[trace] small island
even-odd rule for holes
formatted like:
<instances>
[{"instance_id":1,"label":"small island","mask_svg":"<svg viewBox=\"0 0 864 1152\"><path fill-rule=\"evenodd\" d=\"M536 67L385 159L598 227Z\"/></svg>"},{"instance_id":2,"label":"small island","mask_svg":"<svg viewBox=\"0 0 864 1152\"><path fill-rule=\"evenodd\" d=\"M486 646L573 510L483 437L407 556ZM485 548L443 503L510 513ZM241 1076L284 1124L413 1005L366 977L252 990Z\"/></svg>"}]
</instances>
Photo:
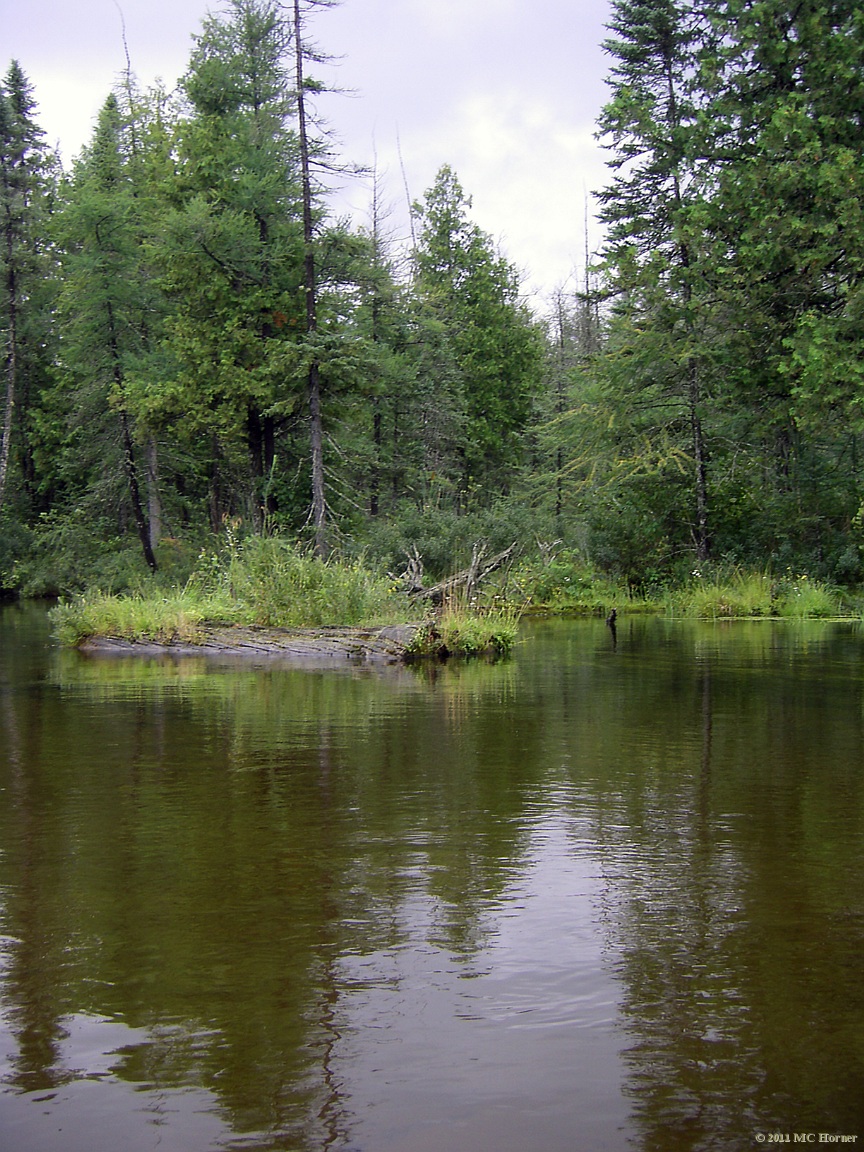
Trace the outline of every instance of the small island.
<instances>
[{"instance_id":1,"label":"small island","mask_svg":"<svg viewBox=\"0 0 864 1152\"><path fill-rule=\"evenodd\" d=\"M384 664L454 656L499 656L509 654L517 635L517 614L499 607L478 604L475 596L482 582L513 556L513 546L489 558L483 546L475 546L468 567L430 586L424 585L422 563L416 549L401 577L377 573L360 563L321 559L282 537L250 537L217 555L205 555L182 587L169 590L154 588L121 595L90 593L57 605L53 611L55 635L61 642L85 652L225 656L319 664L345 663Z\"/></svg>"}]
</instances>

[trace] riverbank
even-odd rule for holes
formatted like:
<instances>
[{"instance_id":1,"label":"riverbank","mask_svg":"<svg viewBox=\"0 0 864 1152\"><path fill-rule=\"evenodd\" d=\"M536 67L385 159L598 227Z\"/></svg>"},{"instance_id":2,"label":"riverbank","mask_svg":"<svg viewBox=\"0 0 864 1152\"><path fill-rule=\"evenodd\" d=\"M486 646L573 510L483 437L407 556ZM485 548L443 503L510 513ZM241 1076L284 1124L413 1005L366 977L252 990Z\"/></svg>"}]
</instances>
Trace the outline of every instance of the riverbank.
<instances>
[{"instance_id":1,"label":"riverbank","mask_svg":"<svg viewBox=\"0 0 864 1152\"><path fill-rule=\"evenodd\" d=\"M279 538L251 538L216 555L203 555L183 586L164 587L154 583L120 596L93 592L59 604L51 614L55 635L63 644L86 651L161 652L272 658L318 662L404 662L425 657L507 655L515 645L522 614L658 614L681 618L720 619L782 617L797 619L854 616L861 611L850 595L800 574L730 570L692 573L686 586L641 593L616 585L571 555L562 555L539 567L526 561L509 564L479 588L430 599L438 586L418 592L405 579L370 569L359 561L319 560Z\"/></svg>"}]
</instances>

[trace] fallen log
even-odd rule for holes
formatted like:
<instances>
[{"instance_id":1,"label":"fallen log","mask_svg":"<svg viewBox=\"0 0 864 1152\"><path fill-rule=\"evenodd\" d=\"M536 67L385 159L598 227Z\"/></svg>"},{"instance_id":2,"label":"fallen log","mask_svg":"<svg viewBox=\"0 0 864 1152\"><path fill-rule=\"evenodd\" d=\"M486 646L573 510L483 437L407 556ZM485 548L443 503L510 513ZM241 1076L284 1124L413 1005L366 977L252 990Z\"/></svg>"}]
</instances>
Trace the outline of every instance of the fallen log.
<instances>
[{"instance_id":1,"label":"fallen log","mask_svg":"<svg viewBox=\"0 0 864 1152\"><path fill-rule=\"evenodd\" d=\"M336 664L348 662L364 664L405 663L410 642L422 624L394 625L374 628L346 627L287 629L252 626L222 626L211 624L201 626L194 639L134 640L108 636L90 636L77 647L83 653L225 657L242 657L263 660L281 659L296 664Z\"/></svg>"},{"instance_id":2,"label":"fallen log","mask_svg":"<svg viewBox=\"0 0 864 1152\"><path fill-rule=\"evenodd\" d=\"M458 591L464 589L465 600L470 601L479 584L504 564L514 555L517 546L516 541L503 551L491 557L486 558L486 545L479 542L473 545L471 562L468 567L427 588L422 586L422 562L415 545L413 554L409 554L409 564L404 577L408 594L415 599L427 599L436 604L441 604Z\"/></svg>"}]
</instances>

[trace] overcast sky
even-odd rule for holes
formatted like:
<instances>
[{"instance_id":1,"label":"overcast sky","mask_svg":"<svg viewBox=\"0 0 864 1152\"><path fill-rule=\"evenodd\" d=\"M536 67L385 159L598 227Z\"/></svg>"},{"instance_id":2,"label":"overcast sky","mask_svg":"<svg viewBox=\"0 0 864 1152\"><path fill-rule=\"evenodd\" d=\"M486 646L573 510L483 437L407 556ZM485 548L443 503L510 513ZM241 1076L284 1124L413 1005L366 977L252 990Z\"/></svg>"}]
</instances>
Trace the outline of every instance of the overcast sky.
<instances>
[{"instance_id":1,"label":"overcast sky","mask_svg":"<svg viewBox=\"0 0 864 1152\"><path fill-rule=\"evenodd\" d=\"M384 196L393 206L392 227L398 239L407 233L405 181L411 197L419 200L442 164L451 164L473 202L473 217L525 275L527 289L549 293L583 265L586 195L606 182L604 155L593 137L597 115L607 95L604 80L609 62L601 48L610 0L533 0L529 7L524 0L345 0L341 7L316 13L310 29L321 50L341 59L335 79L354 96L324 96L322 108L348 161L371 166L374 157L384 177ZM1 70L17 58L35 86L40 124L67 164L91 135L97 111L125 65L121 10L133 69L145 88L160 77L170 90L186 69L193 38L206 11L220 11L220 3L201 0L0 0ZM354 179L339 192L338 208L364 220L370 197L368 183ZM590 242L595 245L600 233L591 221Z\"/></svg>"}]
</instances>

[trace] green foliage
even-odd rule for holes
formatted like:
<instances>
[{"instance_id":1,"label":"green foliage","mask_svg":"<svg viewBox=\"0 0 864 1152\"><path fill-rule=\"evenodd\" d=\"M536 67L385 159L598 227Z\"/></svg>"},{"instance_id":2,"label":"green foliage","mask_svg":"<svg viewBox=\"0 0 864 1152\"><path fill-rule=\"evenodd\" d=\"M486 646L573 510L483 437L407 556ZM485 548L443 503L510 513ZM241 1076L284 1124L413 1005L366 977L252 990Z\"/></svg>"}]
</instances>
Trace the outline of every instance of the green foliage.
<instances>
[{"instance_id":1,"label":"green foliage","mask_svg":"<svg viewBox=\"0 0 864 1152\"><path fill-rule=\"evenodd\" d=\"M838 591L803 574L796 576L790 574L775 584L773 591L776 612L779 616L797 618L817 618L840 616L842 606Z\"/></svg>"},{"instance_id":2,"label":"green foliage","mask_svg":"<svg viewBox=\"0 0 864 1152\"><path fill-rule=\"evenodd\" d=\"M289 541L278 537L250 537L241 542L229 535L227 547L222 554L204 551L188 585L191 590L228 597L249 623L282 627L344 626L395 621L411 616L405 598L398 592L392 580L374 573L360 560L344 562L329 560L301 551Z\"/></svg>"},{"instance_id":3,"label":"green foliage","mask_svg":"<svg viewBox=\"0 0 864 1152\"><path fill-rule=\"evenodd\" d=\"M548 343L520 297L515 270L471 219L471 203L451 168L444 167L416 210L417 249L407 278L387 246L377 184L367 232L328 221L322 198L305 221L290 25L276 0L231 0L220 14L206 17L177 99L139 91L129 74L106 101L90 144L59 186L43 149L28 82L16 64L6 73L0 101L0 334L5 366L0 390L0 583L29 592L132 589L164 564L166 583L182 583L208 526L214 534L238 517L259 536L267 529L308 540L320 513L342 553L339 581L359 556L398 573L410 549L421 552L430 579L468 564L476 541L496 552L519 541L520 566L497 580L497 594L563 607L599 609L689 581L691 571L804 571L811 577L772 594L770 612L826 611L832 584L863 578L860 510L864 504L861 346L864 337L864 15L855 3L784 5L779 0L613 0L607 48L612 59L610 98L598 128L610 149L610 186L600 196L607 230L601 264L586 272L582 291L558 297ZM289 612L289 587L316 619L355 615L367 593L338 585L336 576L250 543L233 584L250 600ZM716 590L692 590L692 611L763 611L759 582L719 578ZM310 325L307 304L307 253L313 258L317 320ZM537 538L561 541L557 556L534 552Z\"/></svg>"},{"instance_id":4,"label":"green foliage","mask_svg":"<svg viewBox=\"0 0 864 1152\"><path fill-rule=\"evenodd\" d=\"M55 204L57 165L45 149L42 132L35 120L36 103L32 87L17 61L13 61L0 83L0 346L2 350L2 376L0 380L0 510L14 503L17 511L39 505L41 493L37 465L39 443L37 414L43 392L50 384L56 347L52 331L52 314L56 293L55 268L50 242L50 217Z\"/></svg>"},{"instance_id":5,"label":"green foliage","mask_svg":"<svg viewBox=\"0 0 864 1152\"><path fill-rule=\"evenodd\" d=\"M215 531L223 514L241 507L259 530L265 511L276 512L277 436L283 418L298 406L304 354L298 343L306 330L303 290L303 245L297 148L290 119L294 106L285 58L289 37L283 13L269 0L233 0L224 16L206 18L183 83L190 113L179 121L174 134L178 163L171 189L172 206L152 247L171 306L166 340L178 367L160 391L161 415L181 438L191 441L204 436L217 448L219 461L211 470L211 525ZM248 478L236 501L225 492L222 461L244 458Z\"/></svg>"},{"instance_id":6,"label":"green foliage","mask_svg":"<svg viewBox=\"0 0 864 1152\"><path fill-rule=\"evenodd\" d=\"M518 279L514 268L494 253L491 239L467 218L471 205L452 169L443 166L422 205L414 207L420 223L420 240L416 257L416 288L423 311L420 316L429 335L436 331L450 365L449 394L439 397L455 429L464 490L493 483L507 485L507 468L520 458L520 436L528 424L539 385L542 362L541 334L518 297Z\"/></svg>"},{"instance_id":7,"label":"green foliage","mask_svg":"<svg viewBox=\"0 0 864 1152\"><path fill-rule=\"evenodd\" d=\"M404 500L385 518L370 519L356 535L357 545L393 573L404 567L407 555L416 547L422 558L426 574L433 579L440 579L470 563L473 545L483 540L491 554L501 551L518 541L533 545L534 532L539 526L537 515L528 505L516 499L500 500L489 507L455 517L442 500L422 506Z\"/></svg>"},{"instance_id":8,"label":"green foliage","mask_svg":"<svg viewBox=\"0 0 864 1152\"><path fill-rule=\"evenodd\" d=\"M59 607L55 619L58 635L67 643L78 643L89 635L103 635L134 639L196 639L198 626L206 622L289 628L304 628L386 624L416 618L416 612L391 579L379 576L359 561L339 563L302 552L284 538L251 536L241 542L230 525L223 551L201 550L195 569L183 587L161 591L152 585L123 596L90 593Z\"/></svg>"},{"instance_id":9,"label":"green foliage","mask_svg":"<svg viewBox=\"0 0 864 1152\"><path fill-rule=\"evenodd\" d=\"M454 608L444 612L433 621L428 621L413 634L408 646L408 655L413 658L430 657L444 658L450 656L503 656L510 653L518 638L518 617L517 613L500 611L481 614Z\"/></svg>"},{"instance_id":10,"label":"green foliage","mask_svg":"<svg viewBox=\"0 0 864 1152\"><path fill-rule=\"evenodd\" d=\"M103 517L94 517L92 510L79 507L43 514L28 532L26 550L17 552L8 577L8 587L25 596L49 596L74 594L88 588L99 588L106 592L123 593L139 587L145 581L147 572L137 542L117 533L115 528Z\"/></svg>"},{"instance_id":11,"label":"green foliage","mask_svg":"<svg viewBox=\"0 0 864 1152\"><path fill-rule=\"evenodd\" d=\"M0 517L0 596L17 591L19 586L18 565L29 549L30 533L21 523L9 516Z\"/></svg>"},{"instance_id":12,"label":"green foliage","mask_svg":"<svg viewBox=\"0 0 864 1152\"><path fill-rule=\"evenodd\" d=\"M587 562L582 555L563 548L556 552L553 547L548 547L535 559L522 559L509 574L507 585L510 597L518 597L526 609L547 609L553 611L585 613L606 613L613 607L621 608L625 604L635 608L636 602L627 587L613 581Z\"/></svg>"},{"instance_id":13,"label":"green foliage","mask_svg":"<svg viewBox=\"0 0 864 1152\"><path fill-rule=\"evenodd\" d=\"M734 570L713 575L694 572L692 581L684 588L667 596L667 603L674 613L697 618L729 618L778 616L793 618L820 618L840 615L842 606L837 592L828 586L805 575L795 575L790 572L778 580L769 574Z\"/></svg>"}]
</instances>

